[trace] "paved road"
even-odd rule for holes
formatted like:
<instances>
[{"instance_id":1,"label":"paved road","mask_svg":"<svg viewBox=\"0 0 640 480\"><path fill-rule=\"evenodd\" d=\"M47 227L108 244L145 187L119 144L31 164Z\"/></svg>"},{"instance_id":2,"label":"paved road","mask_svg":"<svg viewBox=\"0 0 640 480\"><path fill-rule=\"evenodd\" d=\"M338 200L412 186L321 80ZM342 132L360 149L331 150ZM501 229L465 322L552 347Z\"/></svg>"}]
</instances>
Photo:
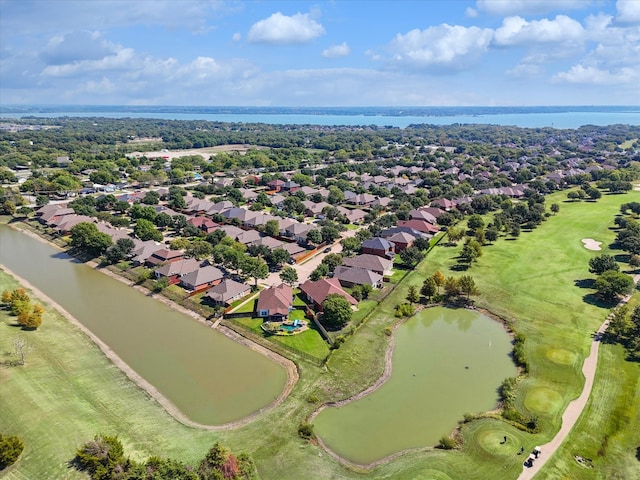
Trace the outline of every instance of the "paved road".
<instances>
[{"instance_id":1,"label":"paved road","mask_svg":"<svg viewBox=\"0 0 640 480\"><path fill-rule=\"evenodd\" d=\"M609 324L611 314L595 333L589 356L585 359L582 370L585 379L585 383L581 395L569 404L562 417L562 424L561 428L554 438L550 442L539 446L543 454L536 461L533 467L529 468L523 466L523 471L517 480L531 480L543 467L564 441L570 432L585 408L593 386L597 365L600 341ZM620 305L627 303L631 297L630 294L621 300ZM634 282L637 284L640 280L640 275L634 275ZM525 460L530 452L526 452L527 456L524 456Z\"/></svg>"},{"instance_id":2,"label":"paved road","mask_svg":"<svg viewBox=\"0 0 640 480\"><path fill-rule=\"evenodd\" d=\"M303 283L308 280L310 275L318 266L326 255L321 248L320 251L300 265L293 265L298 274L298 279L299 283ZM282 282L279 276L280 272L271 272L267 278L258 282L264 286L276 286L282 283ZM357 229L342 232L341 236L331 248L331 253L338 253L342 252L342 247L340 240L343 238L355 236Z\"/></svg>"}]
</instances>

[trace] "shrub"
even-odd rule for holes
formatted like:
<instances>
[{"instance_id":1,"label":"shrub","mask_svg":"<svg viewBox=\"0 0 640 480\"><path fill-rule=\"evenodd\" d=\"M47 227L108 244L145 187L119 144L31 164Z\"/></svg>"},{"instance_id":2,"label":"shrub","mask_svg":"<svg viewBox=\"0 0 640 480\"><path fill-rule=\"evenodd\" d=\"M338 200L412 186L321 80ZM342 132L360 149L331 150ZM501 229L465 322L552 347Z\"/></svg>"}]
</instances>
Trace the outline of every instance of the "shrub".
<instances>
[{"instance_id":1,"label":"shrub","mask_svg":"<svg viewBox=\"0 0 640 480\"><path fill-rule=\"evenodd\" d=\"M390 327L385 327L383 331L385 335L390 336L392 335L393 331L394 330Z\"/></svg>"},{"instance_id":2,"label":"shrub","mask_svg":"<svg viewBox=\"0 0 640 480\"><path fill-rule=\"evenodd\" d=\"M310 439L314 437L313 426L313 425L307 422L301 422L298 428L298 433L301 438L309 440Z\"/></svg>"},{"instance_id":3,"label":"shrub","mask_svg":"<svg viewBox=\"0 0 640 480\"><path fill-rule=\"evenodd\" d=\"M407 303L403 303L396 306L396 309L395 316L399 318L406 317L408 317L414 314L414 308L411 304Z\"/></svg>"},{"instance_id":4,"label":"shrub","mask_svg":"<svg viewBox=\"0 0 640 480\"><path fill-rule=\"evenodd\" d=\"M453 449L457 447L457 443L456 439L450 436L445 436L441 437L438 444L438 448L449 450Z\"/></svg>"},{"instance_id":5,"label":"shrub","mask_svg":"<svg viewBox=\"0 0 640 480\"><path fill-rule=\"evenodd\" d=\"M18 459L24 449L24 445L20 438L16 436L0 434L0 471L14 464Z\"/></svg>"}]
</instances>

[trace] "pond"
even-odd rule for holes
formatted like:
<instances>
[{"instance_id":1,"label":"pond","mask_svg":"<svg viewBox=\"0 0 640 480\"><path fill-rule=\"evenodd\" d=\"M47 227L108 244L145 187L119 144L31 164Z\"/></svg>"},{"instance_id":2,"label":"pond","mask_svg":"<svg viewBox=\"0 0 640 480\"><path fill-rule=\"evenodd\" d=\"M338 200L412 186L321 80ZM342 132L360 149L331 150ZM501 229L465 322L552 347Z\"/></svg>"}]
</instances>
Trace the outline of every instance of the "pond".
<instances>
[{"instance_id":1,"label":"pond","mask_svg":"<svg viewBox=\"0 0 640 480\"><path fill-rule=\"evenodd\" d=\"M423 310L395 330L394 337L395 347L393 352L391 377L377 390L362 398L342 406L324 408L313 421L315 432L332 451L354 463L367 464L406 449L434 446L442 436L449 434L466 413L476 413L494 409L498 400L498 389L503 379L516 375L516 368L510 357L511 341L502 324L474 311L462 309L449 309L437 307Z\"/></svg>"},{"instance_id":2,"label":"pond","mask_svg":"<svg viewBox=\"0 0 640 480\"><path fill-rule=\"evenodd\" d=\"M116 280L111 278L87 266L52 247L4 225L0 225L0 262L33 285L60 305L96 335L134 370L164 395L190 419L198 423L218 425L243 418L274 401L283 390L287 376L285 369L266 357L229 339L220 333Z\"/></svg>"}]
</instances>

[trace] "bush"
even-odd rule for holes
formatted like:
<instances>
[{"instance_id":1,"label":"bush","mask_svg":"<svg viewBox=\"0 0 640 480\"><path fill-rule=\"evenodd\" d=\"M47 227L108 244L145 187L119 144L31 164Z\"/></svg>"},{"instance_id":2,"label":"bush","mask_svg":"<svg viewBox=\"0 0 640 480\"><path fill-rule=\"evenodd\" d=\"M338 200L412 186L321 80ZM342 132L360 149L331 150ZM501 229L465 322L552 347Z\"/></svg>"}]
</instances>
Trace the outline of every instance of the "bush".
<instances>
[{"instance_id":1,"label":"bush","mask_svg":"<svg viewBox=\"0 0 640 480\"><path fill-rule=\"evenodd\" d=\"M448 436L445 436L441 437L438 444L438 448L449 450L453 449L457 447L457 442L454 437Z\"/></svg>"},{"instance_id":2,"label":"bush","mask_svg":"<svg viewBox=\"0 0 640 480\"><path fill-rule=\"evenodd\" d=\"M16 436L0 434L0 471L14 464L18 459L24 449L24 445L20 438Z\"/></svg>"},{"instance_id":3,"label":"bush","mask_svg":"<svg viewBox=\"0 0 640 480\"><path fill-rule=\"evenodd\" d=\"M309 440L310 439L314 437L313 426L313 425L307 422L301 422L298 428L298 433L301 438Z\"/></svg>"},{"instance_id":4,"label":"bush","mask_svg":"<svg viewBox=\"0 0 640 480\"><path fill-rule=\"evenodd\" d=\"M396 306L396 311L395 316L399 318L405 317L409 317L414 314L414 308L411 304L407 303L403 303Z\"/></svg>"},{"instance_id":5,"label":"bush","mask_svg":"<svg viewBox=\"0 0 640 480\"><path fill-rule=\"evenodd\" d=\"M385 335L390 336L392 335L393 331L394 330L390 327L385 327L383 331Z\"/></svg>"}]
</instances>

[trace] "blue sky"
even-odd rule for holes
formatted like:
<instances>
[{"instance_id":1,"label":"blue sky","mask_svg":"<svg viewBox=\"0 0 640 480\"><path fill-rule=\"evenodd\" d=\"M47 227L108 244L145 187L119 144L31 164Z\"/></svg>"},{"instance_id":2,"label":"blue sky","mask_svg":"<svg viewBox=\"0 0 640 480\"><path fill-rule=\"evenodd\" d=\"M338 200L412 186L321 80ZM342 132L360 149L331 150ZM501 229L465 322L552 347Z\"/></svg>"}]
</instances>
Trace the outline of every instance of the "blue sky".
<instances>
[{"instance_id":1,"label":"blue sky","mask_svg":"<svg viewBox=\"0 0 640 480\"><path fill-rule=\"evenodd\" d=\"M608 105L640 105L640 0L412 0L254 1L226 0L0 0L0 104L196 105L275 106Z\"/></svg>"}]
</instances>

